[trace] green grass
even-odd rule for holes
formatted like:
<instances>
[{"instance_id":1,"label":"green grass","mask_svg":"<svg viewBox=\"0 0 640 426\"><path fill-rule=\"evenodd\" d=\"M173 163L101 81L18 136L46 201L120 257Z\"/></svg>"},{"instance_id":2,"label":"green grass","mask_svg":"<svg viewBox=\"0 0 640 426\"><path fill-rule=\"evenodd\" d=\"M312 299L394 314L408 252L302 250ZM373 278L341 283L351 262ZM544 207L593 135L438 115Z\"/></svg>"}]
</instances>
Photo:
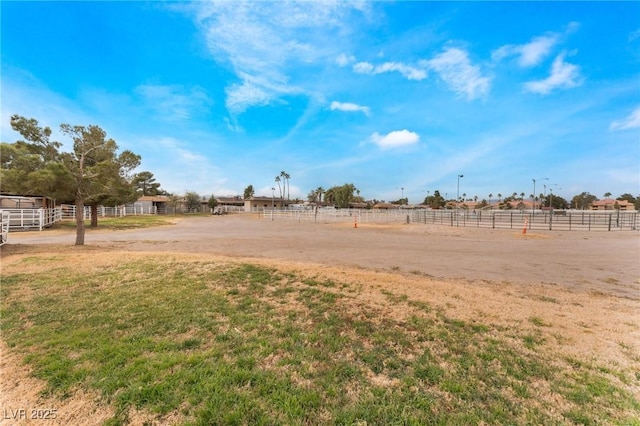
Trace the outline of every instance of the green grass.
<instances>
[{"instance_id":1,"label":"green grass","mask_svg":"<svg viewBox=\"0 0 640 426\"><path fill-rule=\"evenodd\" d=\"M116 218L110 217L98 219L98 229L121 230L152 227L154 226L169 225L173 224L172 217L167 216L147 215L137 215L133 216L127 216ZM55 228L64 229L76 228L76 222L73 220L66 220L54 226ZM90 220L85 220L85 229L90 232L94 228L90 228L91 222Z\"/></svg>"},{"instance_id":2,"label":"green grass","mask_svg":"<svg viewBox=\"0 0 640 426\"><path fill-rule=\"evenodd\" d=\"M391 306L406 313L405 320L391 318L383 308L363 305L357 287L322 279L310 279L256 265L182 261L159 256L141 261L123 258L113 265L83 274L76 268L65 266L64 255L42 258L43 267L55 265L55 273L3 273L1 314L3 337L13 351L21 352L50 395L64 399L80 387L98 392L103 403L115 406L115 415L107 424L127 424L132 410L144 410L160 420L174 412L189 425L234 424L515 424L637 424L640 405L621 383L636 383L638 378L625 371L617 371L573 358L559 359L544 351L545 338L537 332L505 330L482 323L450 317L445 311L388 291L382 291ZM542 395L533 383L545 383L551 395ZM22 260L33 268L37 255ZM540 318L530 318L531 324L542 326Z\"/></svg>"}]
</instances>

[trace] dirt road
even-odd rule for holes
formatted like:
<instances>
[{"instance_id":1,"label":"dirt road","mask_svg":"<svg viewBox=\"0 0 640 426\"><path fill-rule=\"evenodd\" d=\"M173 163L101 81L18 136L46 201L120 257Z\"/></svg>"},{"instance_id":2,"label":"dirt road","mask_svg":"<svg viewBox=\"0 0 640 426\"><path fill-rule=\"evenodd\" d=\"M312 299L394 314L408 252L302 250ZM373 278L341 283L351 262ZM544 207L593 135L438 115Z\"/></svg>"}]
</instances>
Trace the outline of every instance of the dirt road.
<instances>
[{"instance_id":1,"label":"dirt road","mask_svg":"<svg viewBox=\"0 0 640 426\"><path fill-rule=\"evenodd\" d=\"M87 230L85 247L74 247L75 230L56 230L10 234L9 243L1 249L5 254L56 249L65 250L90 250L98 248L112 250L214 254L238 257L249 257L329 265L338 265L424 275L447 279L457 278L526 284L531 283L553 284L576 291L597 292L640 300L640 232L535 231L526 234L513 230L496 230L417 224L361 224L355 229L352 223L313 223L290 220L271 220L250 215L178 218L174 225L126 231Z\"/></svg>"}]
</instances>

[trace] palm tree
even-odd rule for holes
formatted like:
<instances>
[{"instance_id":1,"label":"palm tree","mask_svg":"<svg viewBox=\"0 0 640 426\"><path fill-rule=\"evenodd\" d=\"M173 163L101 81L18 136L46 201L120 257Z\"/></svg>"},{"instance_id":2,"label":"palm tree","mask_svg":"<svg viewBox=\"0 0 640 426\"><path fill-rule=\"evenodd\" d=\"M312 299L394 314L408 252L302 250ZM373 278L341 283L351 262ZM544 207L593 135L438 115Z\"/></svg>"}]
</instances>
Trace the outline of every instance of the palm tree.
<instances>
[{"instance_id":1,"label":"palm tree","mask_svg":"<svg viewBox=\"0 0 640 426\"><path fill-rule=\"evenodd\" d=\"M281 171L280 175L283 179L283 192L284 190L284 186L286 183L287 191L287 199L291 198L290 197L289 184L290 175L285 171Z\"/></svg>"},{"instance_id":2,"label":"palm tree","mask_svg":"<svg viewBox=\"0 0 640 426\"><path fill-rule=\"evenodd\" d=\"M280 176L276 176L275 178L275 182L278 184L279 194L280 194L280 198L282 198L282 191L280 185L280 180L281 182Z\"/></svg>"},{"instance_id":3,"label":"palm tree","mask_svg":"<svg viewBox=\"0 0 640 426\"><path fill-rule=\"evenodd\" d=\"M525 200L524 199L525 193L523 192L520 193L521 201Z\"/></svg>"},{"instance_id":4,"label":"palm tree","mask_svg":"<svg viewBox=\"0 0 640 426\"><path fill-rule=\"evenodd\" d=\"M612 194L613 193L607 192L604 194L604 196L607 200Z\"/></svg>"},{"instance_id":5,"label":"palm tree","mask_svg":"<svg viewBox=\"0 0 640 426\"><path fill-rule=\"evenodd\" d=\"M325 191L323 187L321 186L320 186L315 190L316 192L317 202L320 203L322 202L322 195L324 192Z\"/></svg>"}]
</instances>

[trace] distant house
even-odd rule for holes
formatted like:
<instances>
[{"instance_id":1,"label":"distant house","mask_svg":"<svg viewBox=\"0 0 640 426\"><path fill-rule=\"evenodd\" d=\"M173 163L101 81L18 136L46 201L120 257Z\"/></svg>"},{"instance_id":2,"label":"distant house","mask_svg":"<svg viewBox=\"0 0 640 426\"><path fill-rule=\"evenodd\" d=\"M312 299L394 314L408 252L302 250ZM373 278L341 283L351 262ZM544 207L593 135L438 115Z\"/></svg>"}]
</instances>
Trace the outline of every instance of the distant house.
<instances>
[{"instance_id":1,"label":"distant house","mask_svg":"<svg viewBox=\"0 0 640 426\"><path fill-rule=\"evenodd\" d=\"M243 208L245 205L245 200L240 196L230 196L228 197L217 197L216 199L218 207L232 207Z\"/></svg>"},{"instance_id":2,"label":"distant house","mask_svg":"<svg viewBox=\"0 0 640 426\"><path fill-rule=\"evenodd\" d=\"M386 210L391 209L398 209L399 207L399 205L393 204L392 203L380 202L381 203L377 203L371 208L376 209L382 209Z\"/></svg>"},{"instance_id":3,"label":"distant house","mask_svg":"<svg viewBox=\"0 0 640 426\"><path fill-rule=\"evenodd\" d=\"M590 208L592 210L617 210L615 209L624 210L635 210L634 204L626 200L604 199L605 200L600 200L592 202Z\"/></svg>"},{"instance_id":4,"label":"distant house","mask_svg":"<svg viewBox=\"0 0 640 426\"><path fill-rule=\"evenodd\" d=\"M143 196L138 199L133 205L137 207L142 207L146 211L154 207L157 209L157 213L165 213L168 207L169 199L167 196L159 195L154 196Z\"/></svg>"},{"instance_id":5,"label":"distant house","mask_svg":"<svg viewBox=\"0 0 640 426\"><path fill-rule=\"evenodd\" d=\"M281 209L287 206L291 202L280 198L260 196L255 196L244 200L244 212L260 212L266 210Z\"/></svg>"}]
</instances>

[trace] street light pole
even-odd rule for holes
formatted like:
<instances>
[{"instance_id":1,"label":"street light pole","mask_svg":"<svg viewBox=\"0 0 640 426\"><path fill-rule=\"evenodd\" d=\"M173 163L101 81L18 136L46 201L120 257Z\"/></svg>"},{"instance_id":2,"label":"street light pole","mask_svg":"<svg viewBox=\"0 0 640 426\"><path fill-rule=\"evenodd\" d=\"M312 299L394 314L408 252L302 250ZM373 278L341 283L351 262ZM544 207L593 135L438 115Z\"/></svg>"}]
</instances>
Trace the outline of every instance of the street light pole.
<instances>
[{"instance_id":1,"label":"street light pole","mask_svg":"<svg viewBox=\"0 0 640 426\"><path fill-rule=\"evenodd\" d=\"M274 203L274 195L275 189L276 188L272 187L272 202L271 217L272 222L273 220Z\"/></svg>"},{"instance_id":2,"label":"street light pole","mask_svg":"<svg viewBox=\"0 0 640 426\"><path fill-rule=\"evenodd\" d=\"M532 179L533 183L533 191L534 201L533 208L535 214L535 200L537 196L536 193L536 179ZM550 178L538 178L538 180L547 180ZM546 188L546 185L545 186ZM545 191L546 193L546 190Z\"/></svg>"},{"instance_id":3,"label":"street light pole","mask_svg":"<svg viewBox=\"0 0 640 426\"><path fill-rule=\"evenodd\" d=\"M456 226L459 226L459 196L460 178L461 178L465 177L461 174L458 174L457 177L457 190L456 209Z\"/></svg>"}]
</instances>

